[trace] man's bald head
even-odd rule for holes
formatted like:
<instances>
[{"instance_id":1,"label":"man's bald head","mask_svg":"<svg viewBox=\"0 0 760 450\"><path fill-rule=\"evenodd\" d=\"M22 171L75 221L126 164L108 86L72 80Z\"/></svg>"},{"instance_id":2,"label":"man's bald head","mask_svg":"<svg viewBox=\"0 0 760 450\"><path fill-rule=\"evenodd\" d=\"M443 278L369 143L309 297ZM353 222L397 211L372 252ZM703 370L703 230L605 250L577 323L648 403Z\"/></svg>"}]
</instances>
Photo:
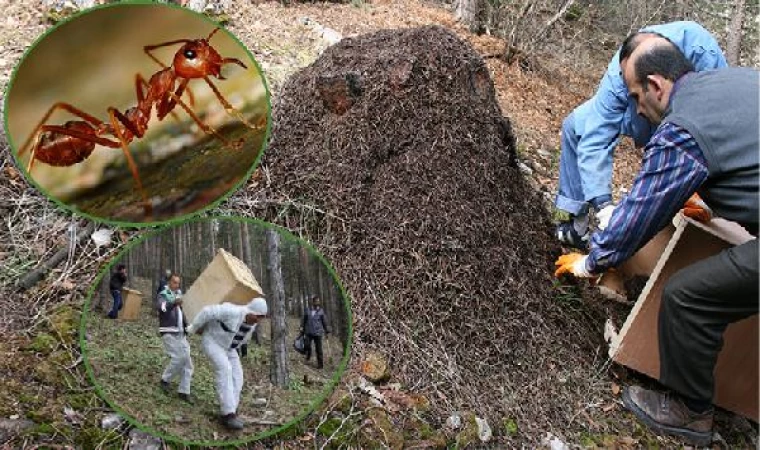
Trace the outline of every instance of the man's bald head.
<instances>
[{"instance_id":1,"label":"man's bald head","mask_svg":"<svg viewBox=\"0 0 760 450\"><path fill-rule=\"evenodd\" d=\"M668 39L658 33L652 32L640 31L631 34L626 38L621 46L619 57L619 62L621 63L630 56L635 49L643 42L650 39L655 38Z\"/></svg>"},{"instance_id":2,"label":"man's bald head","mask_svg":"<svg viewBox=\"0 0 760 450\"><path fill-rule=\"evenodd\" d=\"M641 84L646 88L647 77L651 75L659 75L673 83L684 74L694 70L693 65L673 43L662 37L654 37L641 41L631 53L629 57L620 62L625 76L625 71L628 67L634 71L635 81Z\"/></svg>"},{"instance_id":3,"label":"man's bald head","mask_svg":"<svg viewBox=\"0 0 760 450\"><path fill-rule=\"evenodd\" d=\"M636 102L638 114L645 116L651 123L658 124L663 118L668 106L673 85L682 75L694 70L693 65L673 43L662 37L653 37L640 41L626 58L621 60L621 66L624 80L628 88L630 97Z\"/></svg>"}]
</instances>

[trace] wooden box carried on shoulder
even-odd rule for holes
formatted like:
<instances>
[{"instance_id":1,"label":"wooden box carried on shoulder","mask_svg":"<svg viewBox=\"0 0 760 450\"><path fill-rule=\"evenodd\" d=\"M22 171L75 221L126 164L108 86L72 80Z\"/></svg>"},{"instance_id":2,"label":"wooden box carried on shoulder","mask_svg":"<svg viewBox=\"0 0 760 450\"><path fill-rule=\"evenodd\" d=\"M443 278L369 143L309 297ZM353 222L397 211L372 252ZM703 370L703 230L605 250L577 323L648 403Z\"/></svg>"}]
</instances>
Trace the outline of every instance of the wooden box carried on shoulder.
<instances>
[{"instance_id":1,"label":"wooden box carried on shoulder","mask_svg":"<svg viewBox=\"0 0 760 450\"><path fill-rule=\"evenodd\" d=\"M194 282L183 297L183 309L187 318L191 322L203 307L225 302L243 305L247 305L255 296L263 296L262 289L250 270L242 261L223 249L219 249L213 259Z\"/></svg>"}]
</instances>

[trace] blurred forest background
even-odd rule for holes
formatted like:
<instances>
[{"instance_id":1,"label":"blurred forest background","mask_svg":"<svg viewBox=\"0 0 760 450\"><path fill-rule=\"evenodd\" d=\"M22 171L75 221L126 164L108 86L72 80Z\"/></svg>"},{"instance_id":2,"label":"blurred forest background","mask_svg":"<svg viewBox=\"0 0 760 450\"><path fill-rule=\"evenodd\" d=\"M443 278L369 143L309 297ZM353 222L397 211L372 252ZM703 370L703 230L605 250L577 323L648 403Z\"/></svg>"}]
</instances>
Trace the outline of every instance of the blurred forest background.
<instances>
[{"instance_id":1,"label":"blurred forest background","mask_svg":"<svg viewBox=\"0 0 760 450\"><path fill-rule=\"evenodd\" d=\"M578 68L595 60L607 60L625 36L643 26L679 20L692 20L700 23L713 33L722 46L730 65L756 66L760 63L759 40L760 20L760 2L756 0L637 0L629 1L607 0L598 1L580 0L456 0L448 3L455 8L455 17L476 33L485 33L505 38L504 57L508 63L518 59L526 68L539 63L538 55L545 52L552 53L558 63Z\"/></svg>"}]
</instances>

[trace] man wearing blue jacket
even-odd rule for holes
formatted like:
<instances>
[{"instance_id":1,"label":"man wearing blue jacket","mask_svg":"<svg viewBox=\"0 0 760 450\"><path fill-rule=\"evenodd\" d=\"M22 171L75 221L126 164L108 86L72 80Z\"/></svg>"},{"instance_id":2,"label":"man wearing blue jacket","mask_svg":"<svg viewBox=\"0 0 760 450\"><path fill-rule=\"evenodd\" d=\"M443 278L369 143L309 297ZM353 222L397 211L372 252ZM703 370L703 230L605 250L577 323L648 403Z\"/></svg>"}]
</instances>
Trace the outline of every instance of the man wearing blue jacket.
<instances>
[{"instance_id":1,"label":"man wearing blue jacket","mask_svg":"<svg viewBox=\"0 0 760 450\"><path fill-rule=\"evenodd\" d=\"M637 147L643 147L652 136L655 128L643 117L636 113L636 103L631 99L622 75L618 51L610 63L595 95L577 108L565 119L562 127L559 187L555 202L557 208L570 214L570 219L558 225L556 235L562 244L581 249L587 249L590 232L589 209L594 207L601 230L605 227L613 209L611 190L613 153L621 135L631 136ZM725 67L727 63L717 42L707 30L695 22L682 21L646 27L630 37L628 41L660 35L673 43L693 65L696 71L701 71Z\"/></svg>"}]
</instances>

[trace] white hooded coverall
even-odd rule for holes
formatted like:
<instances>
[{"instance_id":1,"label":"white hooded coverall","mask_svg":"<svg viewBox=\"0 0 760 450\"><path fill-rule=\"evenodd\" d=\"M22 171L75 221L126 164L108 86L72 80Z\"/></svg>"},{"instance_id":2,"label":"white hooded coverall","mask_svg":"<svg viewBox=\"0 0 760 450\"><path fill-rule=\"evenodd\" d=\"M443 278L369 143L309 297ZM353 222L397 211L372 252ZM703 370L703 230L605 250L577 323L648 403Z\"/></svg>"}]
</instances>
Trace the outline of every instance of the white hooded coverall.
<instances>
[{"instance_id":1,"label":"white hooded coverall","mask_svg":"<svg viewBox=\"0 0 760 450\"><path fill-rule=\"evenodd\" d=\"M192 323L188 328L188 333L194 333L203 328L202 348L210 360L214 371L217 392L220 403L221 414L225 416L236 412L240 399L243 383L243 371L237 350L231 348L234 337L240 327L244 323L246 315L251 313L262 316L266 315L267 311L266 302L261 298L256 298L247 305L243 306L225 303L217 305L206 306L197 314ZM238 345L243 345L249 341L256 327L255 323ZM232 332L225 331L221 324L222 323Z\"/></svg>"}]
</instances>

